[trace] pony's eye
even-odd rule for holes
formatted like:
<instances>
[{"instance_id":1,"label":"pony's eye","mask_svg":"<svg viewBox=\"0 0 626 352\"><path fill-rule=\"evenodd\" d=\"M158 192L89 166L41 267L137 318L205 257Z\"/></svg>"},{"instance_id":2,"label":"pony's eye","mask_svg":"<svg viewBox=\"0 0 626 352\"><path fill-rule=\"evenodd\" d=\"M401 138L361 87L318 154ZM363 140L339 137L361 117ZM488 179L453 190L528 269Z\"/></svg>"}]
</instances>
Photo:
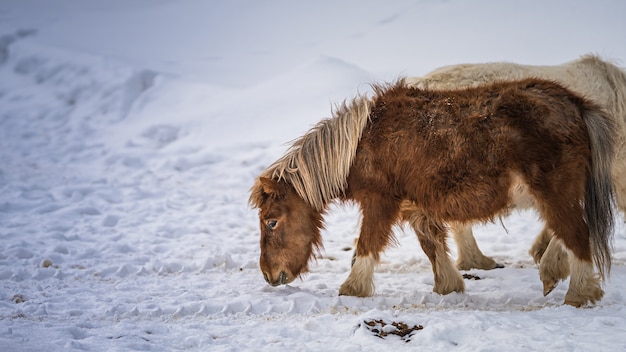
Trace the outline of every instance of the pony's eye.
<instances>
[{"instance_id":1,"label":"pony's eye","mask_svg":"<svg viewBox=\"0 0 626 352\"><path fill-rule=\"evenodd\" d=\"M272 230L276 227L277 223L277 220L273 219L271 219L266 221L266 224L269 229Z\"/></svg>"}]
</instances>

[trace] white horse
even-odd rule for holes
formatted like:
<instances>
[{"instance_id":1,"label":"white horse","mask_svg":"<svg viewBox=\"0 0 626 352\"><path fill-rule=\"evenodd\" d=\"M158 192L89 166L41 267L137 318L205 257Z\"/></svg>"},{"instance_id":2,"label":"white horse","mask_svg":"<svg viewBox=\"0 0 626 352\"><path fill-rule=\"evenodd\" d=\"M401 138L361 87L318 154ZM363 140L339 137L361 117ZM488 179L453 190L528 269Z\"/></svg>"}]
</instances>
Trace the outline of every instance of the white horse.
<instances>
[{"instance_id":1,"label":"white horse","mask_svg":"<svg viewBox=\"0 0 626 352\"><path fill-rule=\"evenodd\" d=\"M535 66L506 63L463 64L443 67L435 70L422 77L407 78L407 83L421 88L434 89L451 89L468 87L496 81L507 81L533 77L554 80L603 106L613 119L618 128L615 155L612 172L612 177L617 206L626 214L626 73L617 66L594 55L584 55L579 59L556 66ZM566 253L557 239L552 240L552 231L545 227L537 237L529 252L539 266L541 279L544 285L544 295L550 293L559 282L569 276L569 266ZM493 259L485 256L478 247L472 233L472 224L449 224L458 248L457 269L468 270L472 268L489 269L500 267ZM411 203L404 204L404 211L412 212ZM550 255L542 255L550 251Z\"/></svg>"}]
</instances>

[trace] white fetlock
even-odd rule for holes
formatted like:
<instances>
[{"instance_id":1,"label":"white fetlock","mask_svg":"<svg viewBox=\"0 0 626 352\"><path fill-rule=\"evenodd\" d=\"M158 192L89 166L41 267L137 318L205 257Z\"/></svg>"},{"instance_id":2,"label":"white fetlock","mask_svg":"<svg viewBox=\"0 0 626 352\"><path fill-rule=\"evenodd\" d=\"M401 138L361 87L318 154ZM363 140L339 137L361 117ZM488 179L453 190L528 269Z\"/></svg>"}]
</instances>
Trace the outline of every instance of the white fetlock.
<instances>
[{"instance_id":1,"label":"white fetlock","mask_svg":"<svg viewBox=\"0 0 626 352\"><path fill-rule=\"evenodd\" d=\"M363 297L373 296L375 289L373 278L373 273L376 262L371 255L366 256L356 256L349 276L341 286L339 290L339 295Z\"/></svg>"}]
</instances>

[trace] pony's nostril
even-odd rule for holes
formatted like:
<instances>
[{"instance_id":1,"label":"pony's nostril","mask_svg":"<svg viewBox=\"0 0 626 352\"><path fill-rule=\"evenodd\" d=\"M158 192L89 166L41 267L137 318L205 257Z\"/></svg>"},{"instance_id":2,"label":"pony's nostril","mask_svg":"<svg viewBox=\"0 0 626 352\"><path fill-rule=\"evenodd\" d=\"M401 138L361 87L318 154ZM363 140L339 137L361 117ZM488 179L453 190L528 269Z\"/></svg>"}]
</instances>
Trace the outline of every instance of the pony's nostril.
<instances>
[{"instance_id":1,"label":"pony's nostril","mask_svg":"<svg viewBox=\"0 0 626 352\"><path fill-rule=\"evenodd\" d=\"M268 274L265 272L263 272L263 276L266 282L271 284Z\"/></svg>"},{"instance_id":2,"label":"pony's nostril","mask_svg":"<svg viewBox=\"0 0 626 352\"><path fill-rule=\"evenodd\" d=\"M282 286L283 285L286 283L287 279L287 274L283 271L282 270L279 276L279 282Z\"/></svg>"}]
</instances>

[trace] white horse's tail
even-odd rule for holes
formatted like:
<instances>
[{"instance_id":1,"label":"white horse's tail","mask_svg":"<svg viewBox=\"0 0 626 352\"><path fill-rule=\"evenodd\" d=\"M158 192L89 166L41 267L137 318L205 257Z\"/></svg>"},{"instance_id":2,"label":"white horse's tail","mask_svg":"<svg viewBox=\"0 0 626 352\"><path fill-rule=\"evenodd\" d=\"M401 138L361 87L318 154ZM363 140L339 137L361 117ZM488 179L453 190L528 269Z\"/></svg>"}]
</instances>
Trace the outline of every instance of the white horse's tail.
<instances>
[{"instance_id":1,"label":"white horse's tail","mask_svg":"<svg viewBox=\"0 0 626 352\"><path fill-rule=\"evenodd\" d=\"M600 108L593 106L586 106L582 115L587 127L590 141L591 157L591 165L585 187L585 198L584 205L586 221L589 228L591 249L594 262L603 280L610 274L611 262L611 247L614 224L613 210L614 198L611 175L612 162L614 157L614 146L616 138L615 132L616 128L614 121Z\"/></svg>"}]
</instances>

